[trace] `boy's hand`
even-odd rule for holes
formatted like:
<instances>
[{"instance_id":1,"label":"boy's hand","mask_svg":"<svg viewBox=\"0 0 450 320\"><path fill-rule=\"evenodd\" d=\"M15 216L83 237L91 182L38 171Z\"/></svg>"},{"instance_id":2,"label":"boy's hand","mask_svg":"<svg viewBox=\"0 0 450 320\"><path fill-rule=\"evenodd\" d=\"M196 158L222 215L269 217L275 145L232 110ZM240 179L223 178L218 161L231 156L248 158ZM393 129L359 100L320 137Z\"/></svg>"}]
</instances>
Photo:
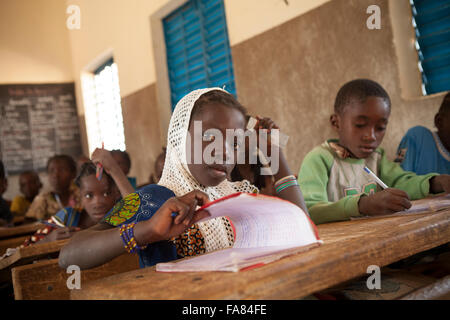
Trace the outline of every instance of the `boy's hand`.
<instances>
[{"instance_id":1,"label":"boy's hand","mask_svg":"<svg viewBox=\"0 0 450 320\"><path fill-rule=\"evenodd\" d=\"M358 204L360 213L366 215L372 216L389 214L405 210L411 208L411 203L407 193L403 191L398 189L389 188L382 191L373 194L368 196L362 196L360 199Z\"/></svg>"},{"instance_id":2,"label":"boy's hand","mask_svg":"<svg viewBox=\"0 0 450 320\"><path fill-rule=\"evenodd\" d=\"M198 190L194 190L180 197L174 197L166 201L151 219L144 222L141 226L136 225L135 229L136 239L139 245L151 243L169 239L178 235L185 231L191 225L204 218L209 216L209 212L205 211L195 212L197 205L201 206L209 202L208 195ZM172 217L172 213L178 213L177 217ZM143 239L143 241L139 241L139 239Z\"/></svg>"},{"instance_id":3,"label":"boy's hand","mask_svg":"<svg viewBox=\"0 0 450 320\"><path fill-rule=\"evenodd\" d=\"M440 174L442 175L432 177L430 180L430 193L442 193L440 192L450 193L450 175L444 174Z\"/></svg>"}]
</instances>

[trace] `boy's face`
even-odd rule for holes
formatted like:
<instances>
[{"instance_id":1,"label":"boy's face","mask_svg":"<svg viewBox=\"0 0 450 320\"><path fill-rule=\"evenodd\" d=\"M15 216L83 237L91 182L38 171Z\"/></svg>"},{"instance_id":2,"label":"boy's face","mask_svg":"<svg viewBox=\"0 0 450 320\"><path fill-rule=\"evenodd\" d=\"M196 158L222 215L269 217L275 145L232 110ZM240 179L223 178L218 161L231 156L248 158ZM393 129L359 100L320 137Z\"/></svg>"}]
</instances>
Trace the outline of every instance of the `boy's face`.
<instances>
[{"instance_id":1,"label":"boy's face","mask_svg":"<svg viewBox=\"0 0 450 320\"><path fill-rule=\"evenodd\" d=\"M341 113L332 115L330 120L333 127L338 133L339 137L339 143L350 151L355 158L367 158L381 143L384 137L390 113L389 105L381 97L368 97L364 103L354 100L348 105L344 107Z\"/></svg>"},{"instance_id":2,"label":"boy's face","mask_svg":"<svg viewBox=\"0 0 450 320\"><path fill-rule=\"evenodd\" d=\"M30 173L25 173L27 174L22 174L19 179L20 191L24 194L25 198L31 201L33 200L35 196L39 193L39 191L42 186L38 176Z\"/></svg>"}]
</instances>

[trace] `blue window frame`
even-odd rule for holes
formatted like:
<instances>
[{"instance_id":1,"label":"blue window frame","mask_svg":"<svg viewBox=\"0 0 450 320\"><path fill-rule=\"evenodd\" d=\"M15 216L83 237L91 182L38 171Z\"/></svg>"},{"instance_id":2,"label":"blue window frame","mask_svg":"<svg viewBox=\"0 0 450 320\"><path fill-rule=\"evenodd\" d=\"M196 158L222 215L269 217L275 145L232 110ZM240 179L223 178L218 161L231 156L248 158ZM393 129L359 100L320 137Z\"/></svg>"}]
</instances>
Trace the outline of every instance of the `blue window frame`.
<instances>
[{"instance_id":1,"label":"blue window frame","mask_svg":"<svg viewBox=\"0 0 450 320\"><path fill-rule=\"evenodd\" d=\"M172 110L180 99L186 94L195 89L215 86L224 87L227 91L236 96L232 59L229 44L223 0L190 0L166 17L163 22L171 96Z\"/></svg>"},{"instance_id":2,"label":"blue window frame","mask_svg":"<svg viewBox=\"0 0 450 320\"><path fill-rule=\"evenodd\" d=\"M430 94L450 90L450 0L410 0L413 16L413 25L415 29L416 37L416 47L419 59L419 68L422 74L423 90L424 94Z\"/></svg>"}]
</instances>

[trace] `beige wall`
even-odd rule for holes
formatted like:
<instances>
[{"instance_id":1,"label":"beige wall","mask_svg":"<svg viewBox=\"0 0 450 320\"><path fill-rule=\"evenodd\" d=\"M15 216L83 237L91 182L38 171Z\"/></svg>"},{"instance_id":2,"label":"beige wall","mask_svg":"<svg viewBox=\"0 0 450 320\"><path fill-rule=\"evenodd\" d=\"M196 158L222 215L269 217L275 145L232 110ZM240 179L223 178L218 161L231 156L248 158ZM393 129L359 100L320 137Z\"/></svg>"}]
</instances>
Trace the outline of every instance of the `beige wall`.
<instances>
[{"instance_id":1,"label":"beige wall","mask_svg":"<svg viewBox=\"0 0 450 320\"><path fill-rule=\"evenodd\" d=\"M51 83L70 82L74 80L71 65L71 54L68 33L65 26L66 10L64 1L54 0L0 0L0 84ZM9 186L4 198L11 199L19 193L18 176L8 176ZM41 177L46 187L47 183L46 175L41 173Z\"/></svg>"},{"instance_id":2,"label":"beige wall","mask_svg":"<svg viewBox=\"0 0 450 320\"><path fill-rule=\"evenodd\" d=\"M70 46L65 21L65 6L64 1L52 0L41 0L37 1L23 0L0 0L0 84L68 82L74 79L72 75Z\"/></svg>"},{"instance_id":3,"label":"beige wall","mask_svg":"<svg viewBox=\"0 0 450 320\"><path fill-rule=\"evenodd\" d=\"M391 95L394 105L391 121L384 144L391 158L405 129L420 123L432 128L432 117L442 96L421 97L416 83L407 80L418 77L414 49L409 43L411 35L410 14L407 0L224 0L230 41L234 63L238 97L252 112L271 116L291 137L287 154L293 170L297 171L301 160L308 150L332 134L327 121L336 91L343 82L358 77L371 77L384 85ZM161 122L160 115L165 114L170 106L159 103L162 94L159 89L163 76L157 72L157 67L166 63L164 59L155 61L155 47L161 47L161 38L154 40L149 18L166 7L185 0L0 0L0 83L54 82L75 81L80 120L85 121L80 81L82 73L91 71L109 55L113 55L118 65L127 146L133 161L132 175L138 176L138 183L145 182L153 168L153 162L165 141L168 117ZM379 4L382 10L382 30L369 30L364 26L368 15L364 12L369 4ZM73 3L81 8L81 29L68 31L66 25L66 7ZM86 135L83 131L82 136L84 152L88 151Z\"/></svg>"},{"instance_id":4,"label":"beige wall","mask_svg":"<svg viewBox=\"0 0 450 320\"><path fill-rule=\"evenodd\" d=\"M420 124L433 129L433 118L442 100L443 94L406 99L401 95L400 73L394 41L388 0L334 0L239 44L232 48L233 59L238 96L240 100L252 113L271 117L290 138L287 150L287 157L292 169L297 173L302 160L308 151L325 140L336 136L329 124L329 117L333 110L334 99L338 90L345 82L358 78L370 78L380 83L390 94L392 102L392 110L386 135L381 146L385 148L390 159L394 159L396 149L402 137L409 128ZM381 30L369 30L366 26L366 7L375 3L381 7ZM420 97L420 91L416 91L415 95Z\"/></svg>"}]
</instances>

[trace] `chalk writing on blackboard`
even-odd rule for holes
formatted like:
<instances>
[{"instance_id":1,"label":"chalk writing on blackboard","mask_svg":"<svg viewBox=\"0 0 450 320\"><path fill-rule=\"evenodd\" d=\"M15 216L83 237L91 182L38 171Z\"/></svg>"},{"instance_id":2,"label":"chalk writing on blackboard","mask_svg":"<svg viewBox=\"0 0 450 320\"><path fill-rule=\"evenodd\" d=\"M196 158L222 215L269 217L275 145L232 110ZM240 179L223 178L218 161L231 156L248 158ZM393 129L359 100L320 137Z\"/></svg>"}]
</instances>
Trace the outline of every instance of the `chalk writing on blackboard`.
<instances>
[{"instance_id":1,"label":"chalk writing on blackboard","mask_svg":"<svg viewBox=\"0 0 450 320\"><path fill-rule=\"evenodd\" d=\"M66 154L76 157L82 152L73 83L65 83L61 84L15 85L0 85L0 156L9 174L15 174L25 170L32 169L40 171L45 170L48 158L56 154Z\"/></svg>"}]
</instances>

